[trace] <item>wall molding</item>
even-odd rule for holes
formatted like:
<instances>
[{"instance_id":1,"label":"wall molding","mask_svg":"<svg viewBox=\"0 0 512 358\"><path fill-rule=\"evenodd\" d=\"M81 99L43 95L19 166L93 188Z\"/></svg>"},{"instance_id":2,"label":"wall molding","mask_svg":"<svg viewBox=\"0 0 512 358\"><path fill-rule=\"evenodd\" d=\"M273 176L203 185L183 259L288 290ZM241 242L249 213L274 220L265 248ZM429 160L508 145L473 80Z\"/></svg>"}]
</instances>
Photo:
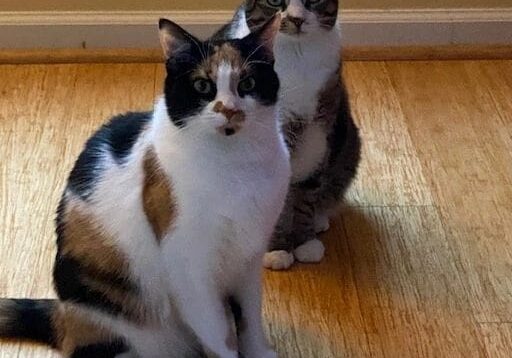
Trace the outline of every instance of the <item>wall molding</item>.
<instances>
[{"instance_id":1,"label":"wall molding","mask_svg":"<svg viewBox=\"0 0 512 358\"><path fill-rule=\"evenodd\" d=\"M167 12L157 11L44 11L40 12L23 11L19 12L0 12L0 26L9 25L13 26L56 25L154 25L158 18L166 16L177 22L187 25L221 25L230 20L233 15L233 11L171 11ZM483 9L469 8L467 9L401 9L379 10L374 9L360 10L345 10L339 13L343 23L430 23L434 22L442 23L477 22L503 22L512 21L512 8L491 8Z\"/></svg>"},{"instance_id":2,"label":"wall molding","mask_svg":"<svg viewBox=\"0 0 512 358\"><path fill-rule=\"evenodd\" d=\"M60 11L56 12L0 12L0 48L77 48L81 47L116 48L149 48L157 46L156 24L159 17L168 17L181 24L200 36L206 36L231 19L232 11L119 11L79 12ZM340 13L345 45L352 46L423 46L461 44L512 44L512 8L489 8L487 9L434 9L368 10L345 10Z\"/></svg>"}]
</instances>

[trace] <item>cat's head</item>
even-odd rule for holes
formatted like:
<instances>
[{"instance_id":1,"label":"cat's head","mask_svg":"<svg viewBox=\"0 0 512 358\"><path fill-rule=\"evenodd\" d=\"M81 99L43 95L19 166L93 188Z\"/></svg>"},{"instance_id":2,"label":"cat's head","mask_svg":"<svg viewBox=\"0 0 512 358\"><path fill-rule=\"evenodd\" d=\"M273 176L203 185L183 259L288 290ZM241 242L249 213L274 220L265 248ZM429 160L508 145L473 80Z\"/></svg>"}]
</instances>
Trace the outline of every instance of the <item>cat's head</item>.
<instances>
[{"instance_id":1,"label":"cat's head","mask_svg":"<svg viewBox=\"0 0 512 358\"><path fill-rule=\"evenodd\" d=\"M273 115L279 88L279 80L273 68L273 40L279 26L279 19L273 19L253 33L242 39L215 41L201 41L176 24L166 19L161 19L159 23L161 43L165 54L167 75L164 92L169 115L174 124L181 128L194 125L198 129L227 136L234 135L245 127L249 130L256 125L269 126L261 122L276 121Z\"/></svg>"},{"instance_id":2,"label":"cat's head","mask_svg":"<svg viewBox=\"0 0 512 358\"><path fill-rule=\"evenodd\" d=\"M249 27L252 31L259 28L271 17L280 10L282 19L280 29L280 33L294 37L321 33L332 29L336 25L338 9L338 0L246 0L245 4L246 20Z\"/></svg>"}]
</instances>

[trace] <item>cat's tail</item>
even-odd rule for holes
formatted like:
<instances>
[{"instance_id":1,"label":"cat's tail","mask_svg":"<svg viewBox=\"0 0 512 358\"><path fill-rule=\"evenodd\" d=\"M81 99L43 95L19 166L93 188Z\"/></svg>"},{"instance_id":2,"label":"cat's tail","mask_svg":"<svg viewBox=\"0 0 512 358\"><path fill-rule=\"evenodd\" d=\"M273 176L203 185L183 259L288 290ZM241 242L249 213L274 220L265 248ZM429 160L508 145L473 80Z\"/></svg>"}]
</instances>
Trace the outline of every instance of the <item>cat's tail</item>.
<instances>
[{"instance_id":1,"label":"cat's tail","mask_svg":"<svg viewBox=\"0 0 512 358\"><path fill-rule=\"evenodd\" d=\"M56 346L56 333L53 324L53 318L57 305L58 300L44 299L33 300L31 299L0 299L0 338L14 339L19 340L27 340L52 346Z\"/></svg>"}]
</instances>

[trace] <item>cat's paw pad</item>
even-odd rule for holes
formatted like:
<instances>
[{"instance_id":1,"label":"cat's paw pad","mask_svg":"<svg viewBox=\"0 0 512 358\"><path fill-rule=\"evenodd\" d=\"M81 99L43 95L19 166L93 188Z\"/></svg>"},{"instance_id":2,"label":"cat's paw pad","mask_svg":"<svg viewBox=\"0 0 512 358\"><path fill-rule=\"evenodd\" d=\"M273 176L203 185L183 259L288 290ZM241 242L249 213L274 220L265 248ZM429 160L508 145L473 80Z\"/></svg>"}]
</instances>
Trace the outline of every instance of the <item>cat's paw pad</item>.
<instances>
[{"instance_id":1,"label":"cat's paw pad","mask_svg":"<svg viewBox=\"0 0 512 358\"><path fill-rule=\"evenodd\" d=\"M295 258L300 262L307 263L317 263L321 261L324 256L325 251L325 247L321 241L317 239L313 239L296 248L294 251Z\"/></svg>"},{"instance_id":2,"label":"cat's paw pad","mask_svg":"<svg viewBox=\"0 0 512 358\"><path fill-rule=\"evenodd\" d=\"M330 228L329 217L324 214L318 215L318 213L315 217L314 222L314 226L316 234L320 233L325 232Z\"/></svg>"},{"instance_id":3,"label":"cat's paw pad","mask_svg":"<svg viewBox=\"0 0 512 358\"><path fill-rule=\"evenodd\" d=\"M293 264L294 260L293 254L283 250L276 250L278 251L273 251L265 253L263 260L263 266L268 269L277 270L285 270L289 268Z\"/></svg>"}]
</instances>

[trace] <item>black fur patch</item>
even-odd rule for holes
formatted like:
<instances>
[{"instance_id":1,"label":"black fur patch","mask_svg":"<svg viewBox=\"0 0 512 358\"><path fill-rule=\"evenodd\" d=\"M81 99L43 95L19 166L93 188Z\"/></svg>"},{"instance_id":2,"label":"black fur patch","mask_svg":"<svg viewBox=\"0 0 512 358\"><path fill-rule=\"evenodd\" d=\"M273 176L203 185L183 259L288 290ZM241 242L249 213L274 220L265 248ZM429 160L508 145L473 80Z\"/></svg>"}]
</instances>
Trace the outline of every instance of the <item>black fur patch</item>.
<instances>
[{"instance_id":1,"label":"black fur patch","mask_svg":"<svg viewBox=\"0 0 512 358\"><path fill-rule=\"evenodd\" d=\"M246 59L250 56L249 63L251 63L251 71L246 75L250 75L254 77L256 81L256 86L254 91L254 95L258 101L264 105L270 105L275 104L278 98L279 82L278 77L273 68L274 62L273 58L268 54L267 50L262 47L255 36L249 36L242 40L232 40L231 42L233 46L239 49L243 58Z\"/></svg>"},{"instance_id":2,"label":"black fur patch","mask_svg":"<svg viewBox=\"0 0 512 358\"><path fill-rule=\"evenodd\" d=\"M104 152L110 152L116 161L121 164L126 157L130 154L132 148L146 124L151 120L151 112L146 112L134 113L136 112L114 117L106 124L101 127L87 142L84 149L76 162L68 180L68 187L76 194L85 200L89 197L101 172L101 160Z\"/></svg>"},{"instance_id":3,"label":"black fur patch","mask_svg":"<svg viewBox=\"0 0 512 358\"><path fill-rule=\"evenodd\" d=\"M191 43L180 51L174 54L166 63L167 76L165 81L164 92L169 114L174 124L178 127L183 127L185 123L184 119L198 113L214 99L216 94L216 89L206 97L200 94L194 89L193 84L192 73L203 60L205 54L212 51L212 45L204 43L194 38Z\"/></svg>"},{"instance_id":4,"label":"black fur patch","mask_svg":"<svg viewBox=\"0 0 512 358\"><path fill-rule=\"evenodd\" d=\"M117 340L117 341L106 343L91 345L77 348L73 353L70 358L115 358L119 354L125 353L129 350L125 343L121 340Z\"/></svg>"},{"instance_id":5,"label":"black fur patch","mask_svg":"<svg viewBox=\"0 0 512 358\"><path fill-rule=\"evenodd\" d=\"M3 309L8 309L8 312L2 312L2 318L6 321L4 326L0 328L0 336L6 338L22 339L29 340L54 346L56 342L52 325L52 311L54 308L55 300L11 299L13 300L2 300L1 304Z\"/></svg>"},{"instance_id":6,"label":"black fur patch","mask_svg":"<svg viewBox=\"0 0 512 358\"><path fill-rule=\"evenodd\" d=\"M95 308L104 312L115 316L123 314L123 307L116 302L110 301L102 292L94 290L87 284L87 280L102 282L114 288L130 293L138 293L138 287L134 284L127 280L122 278L95 271L83 264L75 258L61 255L59 248L54 268L54 282L55 288L61 300L84 304Z\"/></svg>"},{"instance_id":7,"label":"black fur patch","mask_svg":"<svg viewBox=\"0 0 512 358\"><path fill-rule=\"evenodd\" d=\"M228 297L228 303L233 314L233 315L237 329L237 332L240 333L240 327L242 319L242 310L240 305L236 299L232 296Z\"/></svg>"}]
</instances>

